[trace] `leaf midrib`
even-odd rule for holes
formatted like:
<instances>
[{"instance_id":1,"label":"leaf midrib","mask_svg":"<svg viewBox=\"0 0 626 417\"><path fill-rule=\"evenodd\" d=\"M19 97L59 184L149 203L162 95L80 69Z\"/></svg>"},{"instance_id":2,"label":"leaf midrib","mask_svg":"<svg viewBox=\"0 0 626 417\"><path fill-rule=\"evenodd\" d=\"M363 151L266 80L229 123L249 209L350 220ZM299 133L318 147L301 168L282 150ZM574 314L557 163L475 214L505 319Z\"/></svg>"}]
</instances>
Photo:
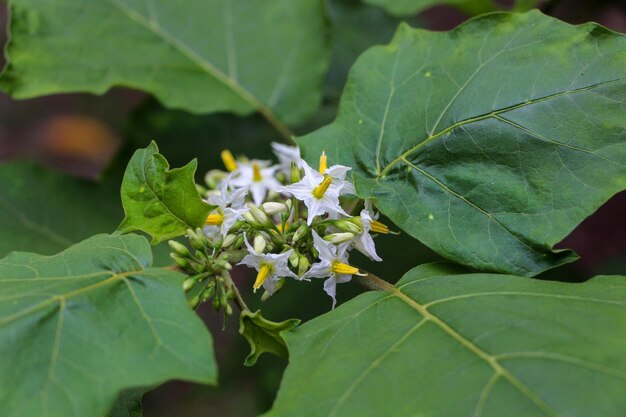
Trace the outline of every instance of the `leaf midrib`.
<instances>
[{"instance_id":1,"label":"leaf midrib","mask_svg":"<svg viewBox=\"0 0 626 417\"><path fill-rule=\"evenodd\" d=\"M518 379L501 364L499 362L497 358L482 349L455 330L441 318L429 311L427 307L421 304L404 293L398 288L382 280L379 284L388 292L393 296L397 297L406 304L418 312L423 317L420 321L410 329L399 340L394 343L392 347L383 353L373 364L382 361L392 349L404 340L412 333L417 330L425 324L431 322L434 324L464 347L484 361L492 368L494 373L487 382L486 386L494 382L491 380L503 377L523 395L527 398L540 410L549 417L559 417L558 413L542 400L540 396ZM334 416L335 414L345 402L354 388L369 371L369 367L362 374L344 393L329 414L329 417Z\"/></svg>"},{"instance_id":2,"label":"leaf midrib","mask_svg":"<svg viewBox=\"0 0 626 417\"><path fill-rule=\"evenodd\" d=\"M441 137L455 129L464 125L469 124L491 118L495 118L501 114L538 103L562 96L588 91L610 83L618 82L626 80L626 76L625 77L609 80L598 83L592 85L579 88L555 93L503 108L481 115L459 121L448 127L432 135L430 135L416 145L408 149L399 156L390 162L379 172L375 178L384 178L395 165L407 159L412 155L431 142ZM553 142L563 147L565 145L558 142Z\"/></svg>"}]
</instances>

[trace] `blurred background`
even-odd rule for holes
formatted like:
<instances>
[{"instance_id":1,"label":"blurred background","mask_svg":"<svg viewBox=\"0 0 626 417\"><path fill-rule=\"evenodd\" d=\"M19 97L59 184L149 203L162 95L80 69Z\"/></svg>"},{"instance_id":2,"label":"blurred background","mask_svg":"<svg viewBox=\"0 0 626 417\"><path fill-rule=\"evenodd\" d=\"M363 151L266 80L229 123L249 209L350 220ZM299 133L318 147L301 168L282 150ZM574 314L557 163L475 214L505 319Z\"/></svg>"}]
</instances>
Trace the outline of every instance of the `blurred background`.
<instances>
[{"instance_id":1,"label":"blurred background","mask_svg":"<svg viewBox=\"0 0 626 417\"><path fill-rule=\"evenodd\" d=\"M180 166L196 156L199 160L199 177L209 169L220 166L219 151L227 146L234 152L260 158L271 158L269 142L279 139L259 116L241 118L228 114L199 116L164 108L147 94L125 88L114 88L102 96L83 94L66 94L16 102L0 92L0 160L3 165L15 160L30 161L27 165L4 175L21 175L25 183L35 176L46 178L39 192L46 196L46 184L56 184L68 175L75 177L64 198L73 198L74 193L86 196L90 201L75 203L87 209L93 206L93 215L87 220L65 215L70 236L86 226L80 222L98 222L102 231L113 230L122 216L119 194L120 173L134 150L156 140L172 166ZM148 417L174 416L205 416L244 417L257 415L271 407L286 361L269 355L262 356L255 367L246 368L241 365L249 350L245 340L239 336L237 320L232 318L222 330L222 317L217 317L210 309L201 308L198 313L205 319L214 336L220 375L220 387L214 388L177 382L167 383L144 397L144 415ZM435 6L416 15L402 18L392 17L380 8L348 0L330 0L328 8L333 55L327 78L323 105L318 114L296 132L302 134L329 123L335 116L339 98L351 64L362 51L373 45L388 43L400 20L408 21L411 26L437 30L450 30L470 16L450 6ZM626 269L626 192L615 196L564 240L558 247L573 249L582 256L579 261L542 275L543 279L566 278L574 283L598 274L624 273ZM626 32L626 0L553 0L536 3L543 12L570 23L594 21L616 31ZM294 317L306 320L329 310L330 304L319 282L295 286L282 292L263 305L264 316L278 321ZM425 247L416 247L411 237L382 236L377 243L385 264L365 267L393 282L415 264L441 259ZM28 206L28 200L11 207L9 199L0 198L0 207L16 217L0 220L0 227L11 228L20 217L41 215L42 206ZM31 239L0 242L0 255L16 249L53 253L59 250L49 243L33 248ZM7 43L7 3L0 1L0 45ZM339 286L339 302L347 300L362 290L354 285ZM167 263L167 251L159 247L156 262ZM255 307L259 306L258 298L249 291L243 295ZM253 279L244 270L235 278L243 284ZM514 2L499 2L502 8L514 7ZM365 266L366 259L353 262ZM0 57L0 66L4 66L4 57ZM61 247L64 237L57 237Z\"/></svg>"}]
</instances>

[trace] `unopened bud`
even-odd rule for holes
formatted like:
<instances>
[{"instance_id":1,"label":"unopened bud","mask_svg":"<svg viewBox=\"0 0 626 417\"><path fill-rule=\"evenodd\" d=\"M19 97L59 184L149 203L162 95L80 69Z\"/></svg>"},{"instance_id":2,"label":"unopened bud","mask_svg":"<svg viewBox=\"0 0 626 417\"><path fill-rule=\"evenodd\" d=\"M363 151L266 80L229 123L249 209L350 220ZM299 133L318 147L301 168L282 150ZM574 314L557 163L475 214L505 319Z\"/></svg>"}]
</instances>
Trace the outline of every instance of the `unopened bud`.
<instances>
[{"instance_id":1,"label":"unopened bud","mask_svg":"<svg viewBox=\"0 0 626 417\"><path fill-rule=\"evenodd\" d=\"M286 210L287 210L287 206L285 204L277 202L268 202L262 204L262 208L265 212L268 215L272 215L280 213Z\"/></svg>"},{"instance_id":2,"label":"unopened bud","mask_svg":"<svg viewBox=\"0 0 626 417\"><path fill-rule=\"evenodd\" d=\"M182 257L186 257L190 256L190 254L189 250L185 246L178 242L171 240L167 242L173 252Z\"/></svg>"},{"instance_id":3,"label":"unopened bud","mask_svg":"<svg viewBox=\"0 0 626 417\"><path fill-rule=\"evenodd\" d=\"M301 179L300 170L296 163L295 162L291 162L291 166L290 179L291 183L295 183L300 181Z\"/></svg>"},{"instance_id":4,"label":"unopened bud","mask_svg":"<svg viewBox=\"0 0 626 417\"><path fill-rule=\"evenodd\" d=\"M242 213L242 216L246 222L253 226L259 226L259 224L252 215L253 214L249 211Z\"/></svg>"},{"instance_id":5,"label":"unopened bud","mask_svg":"<svg viewBox=\"0 0 626 417\"><path fill-rule=\"evenodd\" d=\"M333 233L325 236L323 239L337 245L343 243L347 242L353 239L356 236L352 233L348 233L344 232L345 233Z\"/></svg>"},{"instance_id":6,"label":"unopened bud","mask_svg":"<svg viewBox=\"0 0 626 417\"><path fill-rule=\"evenodd\" d=\"M294 250L290 256L289 258L289 262L292 267L297 268L298 266L300 255L298 252Z\"/></svg>"},{"instance_id":7,"label":"unopened bud","mask_svg":"<svg viewBox=\"0 0 626 417\"><path fill-rule=\"evenodd\" d=\"M188 292L194 286L196 282L195 278L191 277L186 279L185 279L183 283L183 288L184 292Z\"/></svg>"},{"instance_id":8,"label":"unopened bud","mask_svg":"<svg viewBox=\"0 0 626 417\"><path fill-rule=\"evenodd\" d=\"M273 224L271 220L267 215L267 214L254 204L248 204L249 211L256 222L262 226L271 227Z\"/></svg>"},{"instance_id":9,"label":"unopened bud","mask_svg":"<svg viewBox=\"0 0 626 417\"><path fill-rule=\"evenodd\" d=\"M307 272L310 266L310 263L308 259L305 255L300 255L298 265L298 275L301 277Z\"/></svg>"},{"instance_id":10,"label":"unopened bud","mask_svg":"<svg viewBox=\"0 0 626 417\"><path fill-rule=\"evenodd\" d=\"M232 265L228 262L226 260L220 259L215 262L215 266L221 269L230 270L232 270Z\"/></svg>"},{"instance_id":11,"label":"unopened bud","mask_svg":"<svg viewBox=\"0 0 626 417\"><path fill-rule=\"evenodd\" d=\"M211 170L206 173L204 178L205 182L210 189L216 189L219 185L220 182L224 179L226 175L223 171L219 170Z\"/></svg>"},{"instance_id":12,"label":"unopened bud","mask_svg":"<svg viewBox=\"0 0 626 417\"><path fill-rule=\"evenodd\" d=\"M191 266L190 262L186 259L181 257L174 253L170 253L170 256L175 262L178 266L184 269L189 269L192 267Z\"/></svg>"},{"instance_id":13,"label":"unopened bud","mask_svg":"<svg viewBox=\"0 0 626 417\"><path fill-rule=\"evenodd\" d=\"M237 236L233 234L227 234L224 238L222 243L222 247L224 248L228 248L229 247L237 240Z\"/></svg>"},{"instance_id":14,"label":"unopened bud","mask_svg":"<svg viewBox=\"0 0 626 417\"><path fill-rule=\"evenodd\" d=\"M296 242L308 233L309 229L307 225L303 223L296 231L293 236L292 241Z\"/></svg>"},{"instance_id":15,"label":"unopened bud","mask_svg":"<svg viewBox=\"0 0 626 417\"><path fill-rule=\"evenodd\" d=\"M265 249L267 244L266 240L263 236L259 234L260 235L256 235L253 242L253 246L256 253L259 254L263 253Z\"/></svg>"},{"instance_id":16,"label":"unopened bud","mask_svg":"<svg viewBox=\"0 0 626 417\"><path fill-rule=\"evenodd\" d=\"M362 233L362 228L354 222L353 222L349 220L338 220L333 223L333 225L343 232L347 232L352 233L356 235L358 235Z\"/></svg>"}]
</instances>

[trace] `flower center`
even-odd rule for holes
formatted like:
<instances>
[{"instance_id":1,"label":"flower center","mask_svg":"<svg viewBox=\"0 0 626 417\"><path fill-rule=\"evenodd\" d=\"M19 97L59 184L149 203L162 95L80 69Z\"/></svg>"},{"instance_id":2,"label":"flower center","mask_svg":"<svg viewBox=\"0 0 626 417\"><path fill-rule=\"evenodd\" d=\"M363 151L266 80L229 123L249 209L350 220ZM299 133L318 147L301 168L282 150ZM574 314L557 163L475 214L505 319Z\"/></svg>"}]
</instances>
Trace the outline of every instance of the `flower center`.
<instances>
[{"instance_id":1,"label":"flower center","mask_svg":"<svg viewBox=\"0 0 626 417\"><path fill-rule=\"evenodd\" d=\"M222 214L218 213L211 213L213 214L209 214L205 222L207 224L205 225L215 226L219 226L223 223L224 217Z\"/></svg>"},{"instance_id":2,"label":"flower center","mask_svg":"<svg viewBox=\"0 0 626 417\"><path fill-rule=\"evenodd\" d=\"M327 157L325 153L325 151L323 151L319 161L319 172L323 174L326 171L327 167Z\"/></svg>"},{"instance_id":3,"label":"flower center","mask_svg":"<svg viewBox=\"0 0 626 417\"><path fill-rule=\"evenodd\" d=\"M237 169L237 164L232 154L229 150L223 150L220 155L226 169L230 172L231 172Z\"/></svg>"},{"instance_id":4,"label":"flower center","mask_svg":"<svg viewBox=\"0 0 626 417\"><path fill-rule=\"evenodd\" d=\"M317 199L321 199L324 195L332 182L332 178L329 176L325 176L324 179L321 184L316 187L312 192L313 196Z\"/></svg>"},{"instance_id":5,"label":"flower center","mask_svg":"<svg viewBox=\"0 0 626 417\"><path fill-rule=\"evenodd\" d=\"M384 224L375 220L374 220L370 222L370 227L373 232L383 234L388 234L389 232L389 227Z\"/></svg>"},{"instance_id":6,"label":"flower center","mask_svg":"<svg viewBox=\"0 0 626 417\"><path fill-rule=\"evenodd\" d=\"M259 163L254 162L252 166L253 170L253 180L254 182L258 182L262 181L263 178L262 177L261 170L258 164Z\"/></svg>"},{"instance_id":7,"label":"flower center","mask_svg":"<svg viewBox=\"0 0 626 417\"><path fill-rule=\"evenodd\" d=\"M271 264L266 263L262 263L257 275L253 288L253 289L255 293L257 289L261 287L264 282L269 276L271 272L272 268Z\"/></svg>"},{"instance_id":8,"label":"flower center","mask_svg":"<svg viewBox=\"0 0 626 417\"><path fill-rule=\"evenodd\" d=\"M332 264L332 272L343 275L352 275L359 274L359 272L358 268L356 268L347 264L342 263L338 261L334 261Z\"/></svg>"}]
</instances>

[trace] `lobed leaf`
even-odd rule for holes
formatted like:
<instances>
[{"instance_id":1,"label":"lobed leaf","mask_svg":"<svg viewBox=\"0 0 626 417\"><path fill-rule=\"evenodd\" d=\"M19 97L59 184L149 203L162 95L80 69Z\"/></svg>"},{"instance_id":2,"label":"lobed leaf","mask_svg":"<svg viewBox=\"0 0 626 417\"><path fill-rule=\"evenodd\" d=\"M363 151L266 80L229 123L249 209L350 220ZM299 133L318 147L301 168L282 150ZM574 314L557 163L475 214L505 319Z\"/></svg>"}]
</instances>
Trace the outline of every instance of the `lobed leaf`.
<instances>
[{"instance_id":1,"label":"lobed leaf","mask_svg":"<svg viewBox=\"0 0 626 417\"><path fill-rule=\"evenodd\" d=\"M452 416L482 417L521 416L581 417L586 416L621 417L626 406L626 360L622 354L626 346L626 277L599 276L581 284L568 284L489 274L465 274L457 268L443 264L428 264L412 269L394 287L361 295L334 310L284 334L290 353L290 360L274 407L266 416L332 417L405 416L447 417Z\"/></svg>"},{"instance_id":2,"label":"lobed leaf","mask_svg":"<svg viewBox=\"0 0 626 417\"><path fill-rule=\"evenodd\" d=\"M496 3L492 0L364 0L365 3L381 7L391 14L398 16L409 16L414 15L427 9L435 6L446 5L454 6L471 15L476 15L496 10Z\"/></svg>"},{"instance_id":3,"label":"lobed leaf","mask_svg":"<svg viewBox=\"0 0 626 417\"><path fill-rule=\"evenodd\" d=\"M261 354L266 352L271 353L283 358L288 358L288 353L286 344L280 332L291 330L299 325L300 320L296 319L289 319L282 322L274 322L266 319L261 315L261 311L257 310L256 312L244 311L240 314L240 322L239 333L248 341L251 351L245 360L244 365L249 366L253 366L256 362Z\"/></svg>"},{"instance_id":4,"label":"lobed leaf","mask_svg":"<svg viewBox=\"0 0 626 417\"><path fill-rule=\"evenodd\" d=\"M194 176L197 164L195 159L183 167L170 170L167 160L159 153L156 143L152 142L147 148L137 150L131 159L125 172L121 190L122 202L126 216L119 227L121 232L143 231L153 236L152 243L156 244L164 240L183 235L189 227L193 229L203 226L211 207L203 201L198 192L194 180Z\"/></svg>"},{"instance_id":5,"label":"lobed leaf","mask_svg":"<svg viewBox=\"0 0 626 417\"><path fill-rule=\"evenodd\" d=\"M211 337L201 321L189 307L182 290L184 275L173 271L150 267L152 260L150 246L145 238L135 235L121 236L97 235L53 256L43 256L31 253L13 252L0 261L0 352L4 363L0 370L0 386L12 388L0 390L3 415L64 417L75 416L106 416L120 391L159 384L169 379L181 379L212 384L216 383L216 367L213 355Z\"/></svg>"},{"instance_id":6,"label":"lobed leaf","mask_svg":"<svg viewBox=\"0 0 626 417\"><path fill-rule=\"evenodd\" d=\"M115 85L134 87L151 93L167 106L197 113L230 111L243 115L257 110L280 125L279 117L288 123L300 123L316 110L321 98L321 85L328 58L322 2L317 0L269 0L261 2L248 0L153 0L148 2L133 0L12 0L10 4L11 18L10 27L11 39L7 49L9 62L0 81L0 87L17 99L66 92L89 92L100 94Z\"/></svg>"},{"instance_id":7,"label":"lobed leaf","mask_svg":"<svg viewBox=\"0 0 626 417\"><path fill-rule=\"evenodd\" d=\"M626 71L626 38L595 24L572 26L534 11L524 14L495 13L473 19L450 32L432 32L400 26L394 40L386 47L373 47L362 55L354 66L342 98L339 114L334 123L299 139L307 158L315 159L324 148L332 161L352 166L357 193L362 197L375 199L380 210L405 231L448 259L482 270L530 276L577 258L572 252L553 249L572 229L613 195L626 187Z\"/></svg>"}]
</instances>

